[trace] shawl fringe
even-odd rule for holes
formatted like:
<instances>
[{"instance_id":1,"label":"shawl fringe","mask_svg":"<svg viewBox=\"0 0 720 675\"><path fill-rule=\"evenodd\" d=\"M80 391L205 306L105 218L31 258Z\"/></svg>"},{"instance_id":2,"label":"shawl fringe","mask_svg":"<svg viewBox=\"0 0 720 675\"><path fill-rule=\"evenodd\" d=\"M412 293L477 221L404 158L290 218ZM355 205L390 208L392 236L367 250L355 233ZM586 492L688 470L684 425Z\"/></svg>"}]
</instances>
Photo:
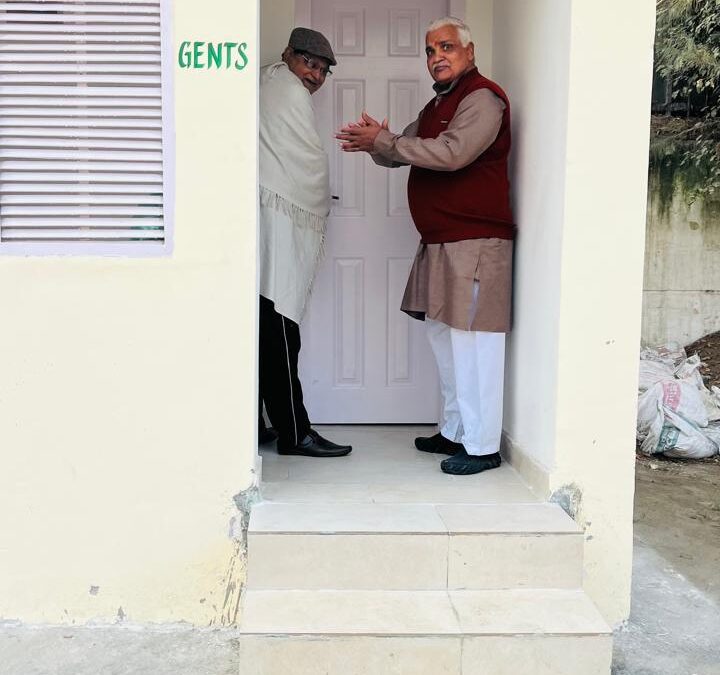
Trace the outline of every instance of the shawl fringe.
<instances>
[{"instance_id":1,"label":"shawl fringe","mask_svg":"<svg viewBox=\"0 0 720 675\"><path fill-rule=\"evenodd\" d=\"M306 311L313 289L319 266L325 254L326 232L326 217L315 214L299 207L275 192L260 186L260 205L285 213L297 227L309 229L321 233L320 242L315 255L313 272L306 291L298 323L302 320Z\"/></svg>"},{"instance_id":2,"label":"shawl fringe","mask_svg":"<svg viewBox=\"0 0 720 675\"><path fill-rule=\"evenodd\" d=\"M325 235L327 216L322 216L304 209L300 207L281 195L260 185L259 192L261 205L281 212L288 216L296 226L310 229Z\"/></svg>"}]
</instances>

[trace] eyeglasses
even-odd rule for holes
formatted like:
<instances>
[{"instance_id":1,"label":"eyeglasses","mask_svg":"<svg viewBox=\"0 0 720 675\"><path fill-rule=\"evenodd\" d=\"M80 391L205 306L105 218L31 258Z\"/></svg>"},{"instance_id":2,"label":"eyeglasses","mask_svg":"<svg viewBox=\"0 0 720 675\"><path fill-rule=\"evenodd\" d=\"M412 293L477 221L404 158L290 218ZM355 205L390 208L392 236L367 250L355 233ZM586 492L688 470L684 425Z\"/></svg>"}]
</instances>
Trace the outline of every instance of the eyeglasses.
<instances>
[{"instance_id":1,"label":"eyeglasses","mask_svg":"<svg viewBox=\"0 0 720 675\"><path fill-rule=\"evenodd\" d=\"M322 61L316 58L308 56L306 53L299 51L295 51L295 54L299 55L304 60L306 65L310 70L319 72L322 77L326 77L332 75L332 71L327 67L326 67Z\"/></svg>"}]
</instances>

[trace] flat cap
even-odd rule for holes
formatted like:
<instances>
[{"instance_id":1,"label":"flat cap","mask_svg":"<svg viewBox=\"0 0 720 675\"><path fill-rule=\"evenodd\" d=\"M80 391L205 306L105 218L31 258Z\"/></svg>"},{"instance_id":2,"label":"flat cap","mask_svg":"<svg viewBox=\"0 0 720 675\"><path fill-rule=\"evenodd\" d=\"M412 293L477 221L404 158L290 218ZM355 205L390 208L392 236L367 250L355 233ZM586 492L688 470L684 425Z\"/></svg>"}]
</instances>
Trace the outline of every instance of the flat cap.
<instances>
[{"instance_id":1,"label":"flat cap","mask_svg":"<svg viewBox=\"0 0 720 675\"><path fill-rule=\"evenodd\" d=\"M294 50L306 52L313 55L327 59L331 65L338 65L330 44L326 37L319 32L314 30L302 27L296 27L291 33L288 45Z\"/></svg>"}]
</instances>

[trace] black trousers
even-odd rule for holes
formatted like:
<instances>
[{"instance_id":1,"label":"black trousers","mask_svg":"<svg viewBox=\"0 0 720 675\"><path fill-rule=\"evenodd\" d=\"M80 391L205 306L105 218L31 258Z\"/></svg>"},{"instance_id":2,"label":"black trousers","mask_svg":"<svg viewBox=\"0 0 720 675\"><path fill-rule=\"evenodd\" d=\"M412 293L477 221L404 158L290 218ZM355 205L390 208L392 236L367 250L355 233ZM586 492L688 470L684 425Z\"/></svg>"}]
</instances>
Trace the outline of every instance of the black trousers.
<instances>
[{"instance_id":1,"label":"black trousers","mask_svg":"<svg viewBox=\"0 0 720 675\"><path fill-rule=\"evenodd\" d=\"M278 433L278 447L293 447L303 440L310 429L310 423L303 401L302 388L298 376L298 358L301 345L299 325L277 312L272 301L260 295L259 310L259 369L260 429L264 426L262 419L263 403L271 424Z\"/></svg>"}]
</instances>

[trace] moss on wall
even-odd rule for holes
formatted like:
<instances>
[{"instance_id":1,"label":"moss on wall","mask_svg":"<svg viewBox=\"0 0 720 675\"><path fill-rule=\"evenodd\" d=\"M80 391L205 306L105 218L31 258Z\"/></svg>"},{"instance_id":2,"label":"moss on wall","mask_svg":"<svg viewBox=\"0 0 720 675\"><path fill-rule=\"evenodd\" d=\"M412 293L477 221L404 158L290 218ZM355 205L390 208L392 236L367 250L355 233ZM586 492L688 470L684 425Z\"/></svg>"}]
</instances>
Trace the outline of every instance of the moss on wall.
<instances>
[{"instance_id":1,"label":"moss on wall","mask_svg":"<svg viewBox=\"0 0 720 675\"><path fill-rule=\"evenodd\" d=\"M663 212L667 213L677 192L681 193L687 202L691 203L700 198L706 201L720 191L720 158L718 152L720 141L720 128L695 119L655 116L652 120L649 164L650 172L651 196L657 197Z\"/></svg>"}]
</instances>

